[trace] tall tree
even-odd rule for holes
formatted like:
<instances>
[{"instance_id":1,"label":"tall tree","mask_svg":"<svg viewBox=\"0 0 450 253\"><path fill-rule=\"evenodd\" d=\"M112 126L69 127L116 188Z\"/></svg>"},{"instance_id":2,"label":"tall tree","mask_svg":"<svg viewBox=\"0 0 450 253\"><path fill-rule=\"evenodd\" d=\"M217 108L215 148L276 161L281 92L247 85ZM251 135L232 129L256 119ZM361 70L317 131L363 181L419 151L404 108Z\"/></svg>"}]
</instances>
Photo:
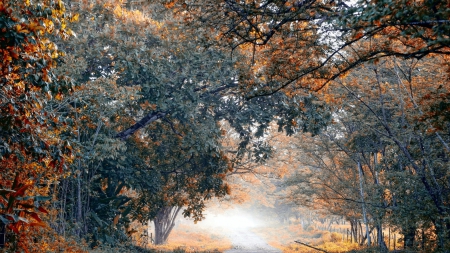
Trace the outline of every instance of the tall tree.
<instances>
[{"instance_id":1,"label":"tall tree","mask_svg":"<svg viewBox=\"0 0 450 253\"><path fill-rule=\"evenodd\" d=\"M316 114L315 97L310 95L291 97L280 94L270 97L246 101L240 93L238 78L240 70L236 68L236 58L232 60L217 46L206 47L200 42L206 39L200 36L188 40L191 30L179 30L178 24L165 19L157 21L137 11L130 11L114 1L109 1L102 5L74 5L80 21L72 26L78 37L70 42L59 45L68 53L66 64L60 66L59 71L70 73L82 88L74 96L55 108L73 121L67 134L77 148L78 156L71 168L76 178L65 180L61 190L76 195L63 197L61 204L70 210L63 211L65 217L76 221L72 230L81 236L93 233L97 240L109 241L119 225L126 229L126 216L145 222L149 219L167 220L164 215L164 210L185 206L184 214L201 220L205 200L215 196L224 196L228 189L223 181L224 176L237 160L230 162L223 151L221 122L225 121L239 134L239 144L233 147L239 158L246 154L257 157L264 151L265 145L253 145L252 139L262 137L274 117L283 116L278 126L290 133L294 125L301 125L305 131L317 131L324 126L329 116ZM132 202L124 192L127 188L136 194ZM170 230L161 229L161 242L165 241ZM305 103L308 110L299 110L299 103ZM95 234L100 230L105 236Z\"/></svg>"}]
</instances>

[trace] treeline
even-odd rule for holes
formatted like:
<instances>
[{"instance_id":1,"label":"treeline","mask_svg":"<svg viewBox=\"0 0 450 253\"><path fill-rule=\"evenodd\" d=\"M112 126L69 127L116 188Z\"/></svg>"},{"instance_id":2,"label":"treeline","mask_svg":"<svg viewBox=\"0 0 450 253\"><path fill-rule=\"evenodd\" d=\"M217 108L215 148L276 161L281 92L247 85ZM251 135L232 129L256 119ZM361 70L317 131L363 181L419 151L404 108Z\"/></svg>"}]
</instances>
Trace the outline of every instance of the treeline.
<instances>
[{"instance_id":1,"label":"treeline","mask_svg":"<svg viewBox=\"0 0 450 253\"><path fill-rule=\"evenodd\" d=\"M441 66L448 64L446 57L434 56L418 60L383 59L375 64L366 64L344 78L339 79L327 92L334 95L329 104L335 119L321 134L313 137L299 136L297 147L305 152L302 157L305 167L286 181L292 190L289 196L295 202L328 211L333 214L345 217L350 223L354 241L371 245L371 237L376 234L376 242L381 249L387 250L387 240L382 236L390 231L401 234L404 247L409 250L423 250L427 252L445 250L449 248L448 200L449 196L449 131L446 116L448 108L448 73L440 70Z\"/></svg>"}]
</instances>

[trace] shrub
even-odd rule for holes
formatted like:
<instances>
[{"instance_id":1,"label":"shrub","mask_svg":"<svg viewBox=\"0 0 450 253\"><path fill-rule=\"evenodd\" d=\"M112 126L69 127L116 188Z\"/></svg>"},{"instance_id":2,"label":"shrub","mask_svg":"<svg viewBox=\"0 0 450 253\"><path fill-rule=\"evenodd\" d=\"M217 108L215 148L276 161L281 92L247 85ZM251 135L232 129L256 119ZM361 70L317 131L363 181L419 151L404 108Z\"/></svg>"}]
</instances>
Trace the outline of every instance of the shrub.
<instances>
[{"instance_id":1,"label":"shrub","mask_svg":"<svg viewBox=\"0 0 450 253\"><path fill-rule=\"evenodd\" d=\"M334 232L332 232L331 235L331 242L337 242L342 241L342 234Z\"/></svg>"}]
</instances>

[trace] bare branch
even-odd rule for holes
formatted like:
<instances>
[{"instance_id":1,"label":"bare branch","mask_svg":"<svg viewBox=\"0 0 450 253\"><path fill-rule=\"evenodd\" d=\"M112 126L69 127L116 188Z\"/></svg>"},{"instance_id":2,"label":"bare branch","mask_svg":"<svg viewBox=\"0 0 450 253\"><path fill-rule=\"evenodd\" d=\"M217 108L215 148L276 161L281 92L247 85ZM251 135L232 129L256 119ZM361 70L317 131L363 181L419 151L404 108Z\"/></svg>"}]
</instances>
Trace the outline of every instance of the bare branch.
<instances>
[{"instance_id":1,"label":"bare branch","mask_svg":"<svg viewBox=\"0 0 450 253\"><path fill-rule=\"evenodd\" d=\"M305 243L303 243L299 241L294 241L294 242L305 246L316 250L319 251L326 253L328 253L327 251L311 246Z\"/></svg>"}]
</instances>

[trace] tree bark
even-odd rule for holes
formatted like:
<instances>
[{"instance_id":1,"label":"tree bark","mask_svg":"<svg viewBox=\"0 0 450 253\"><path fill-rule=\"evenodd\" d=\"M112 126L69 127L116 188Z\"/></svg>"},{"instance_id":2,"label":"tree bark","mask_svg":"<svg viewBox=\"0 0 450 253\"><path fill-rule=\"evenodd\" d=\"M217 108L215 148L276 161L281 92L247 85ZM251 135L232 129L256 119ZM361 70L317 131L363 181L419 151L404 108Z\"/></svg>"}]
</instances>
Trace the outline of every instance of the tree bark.
<instances>
[{"instance_id":1,"label":"tree bark","mask_svg":"<svg viewBox=\"0 0 450 253\"><path fill-rule=\"evenodd\" d=\"M166 243L168 237L175 225L175 220L178 214L181 209L181 206L177 206L175 207L164 207L159 210L154 220L155 230L155 243L156 245L160 245Z\"/></svg>"}]
</instances>

